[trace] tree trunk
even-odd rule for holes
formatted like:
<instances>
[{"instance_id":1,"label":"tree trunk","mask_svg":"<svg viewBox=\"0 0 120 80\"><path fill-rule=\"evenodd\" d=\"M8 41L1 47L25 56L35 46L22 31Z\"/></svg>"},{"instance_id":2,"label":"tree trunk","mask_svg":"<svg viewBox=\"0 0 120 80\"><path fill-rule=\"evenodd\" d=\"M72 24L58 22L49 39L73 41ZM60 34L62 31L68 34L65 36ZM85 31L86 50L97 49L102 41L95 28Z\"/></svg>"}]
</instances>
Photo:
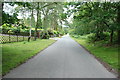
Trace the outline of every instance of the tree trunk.
<instances>
[{"instance_id":1,"label":"tree trunk","mask_svg":"<svg viewBox=\"0 0 120 80\"><path fill-rule=\"evenodd\" d=\"M100 32L98 24L97 26L96 24L97 28L96 31L97 29L96 33L95 37L96 37L95 41L98 41L100 38Z\"/></svg>"},{"instance_id":2,"label":"tree trunk","mask_svg":"<svg viewBox=\"0 0 120 80\"><path fill-rule=\"evenodd\" d=\"M117 17L118 29L117 31L118 35L118 45L120 45L120 3L117 8L118 12L117 13Z\"/></svg>"},{"instance_id":3,"label":"tree trunk","mask_svg":"<svg viewBox=\"0 0 120 80\"><path fill-rule=\"evenodd\" d=\"M117 33L118 37L118 44L120 47L120 30L117 31L118 35Z\"/></svg>"},{"instance_id":4,"label":"tree trunk","mask_svg":"<svg viewBox=\"0 0 120 80\"><path fill-rule=\"evenodd\" d=\"M4 3L0 2L0 26L2 26L2 15Z\"/></svg>"},{"instance_id":5,"label":"tree trunk","mask_svg":"<svg viewBox=\"0 0 120 80\"><path fill-rule=\"evenodd\" d=\"M37 6L38 4L37 11L37 21L35 29L34 38L35 41L37 38L37 29L39 24L38 20L39 22L39 1L38 3Z\"/></svg>"},{"instance_id":6,"label":"tree trunk","mask_svg":"<svg viewBox=\"0 0 120 80\"><path fill-rule=\"evenodd\" d=\"M113 41L113 35L114 31L112 30L111 29L110 38L110 42L112 45Z\"/></svg>"},{"instance_id":7,"label":"tree trunk","mask_svg":"<svg viewBox=\"0 0 120 80\"><path fill-rule=\"evenodd\" d=\"M30 23L30 28L29 32L28 43L30 41L31 37L31 32L32 22L33 12L33 8L32 11Z\"/></svg>"},{"instance_id":8,"label":"tree trunk","mask_svg":"<svg viewBox=\"0 0 120 80\"><path fill-rule=\"evenodd\" d=\"M36 26L34 36L34 40L38 39L37 38L37 28Z\"/></svg>"},{"instance_id":9,"label":"tree trunk","mask_svg":"<svg viewBox=\"0 0 120 80\"><path fill-rule=\"evenodd\" d=\"M31 37L31 28L30 28L29 32L28 43L30 41Z\"/></svg>"}]
</instances>

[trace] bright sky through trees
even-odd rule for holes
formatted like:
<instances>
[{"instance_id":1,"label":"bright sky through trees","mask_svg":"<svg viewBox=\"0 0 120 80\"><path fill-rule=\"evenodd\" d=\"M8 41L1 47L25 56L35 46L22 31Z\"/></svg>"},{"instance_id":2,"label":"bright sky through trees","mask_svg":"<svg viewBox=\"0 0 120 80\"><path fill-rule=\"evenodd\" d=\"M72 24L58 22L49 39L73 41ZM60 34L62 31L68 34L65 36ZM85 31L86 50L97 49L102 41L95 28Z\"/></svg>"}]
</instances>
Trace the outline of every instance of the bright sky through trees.
<instances>
[{"instance_id":1,"label":"bright sky through trees","mask_svg":"<svg viewBox=\"0 0 120 80\"><path fill-rule=\"evenodd\" d=\"M18 6L19 5L16 5L12 6L7 3L4 3L3 11L8 14L10 15L14 15L13 14ZM29 11L25 11L24 16L22 12L16 13L18 14L17 18L18 16L18 19L23 19L25 16L26 20L30 15L30 12ZM68 9L64 7L63 9L64 9L63 13L67 13L67 11L72 9L75 8L70 6L69 9ZM69 23L72 23L73 13L71 16L66 19ZM62 21L63 25L61 26L65 27L69 27L63 24L66 24L64 23L66 22ZM37 20L37 19L36 15L34 15L35 19L36 22ZM45 17L43 16L45 15L41 15L41 18ZM34 13L35 14L36 14L35 10Z\"/></svg>"}]
</instances>

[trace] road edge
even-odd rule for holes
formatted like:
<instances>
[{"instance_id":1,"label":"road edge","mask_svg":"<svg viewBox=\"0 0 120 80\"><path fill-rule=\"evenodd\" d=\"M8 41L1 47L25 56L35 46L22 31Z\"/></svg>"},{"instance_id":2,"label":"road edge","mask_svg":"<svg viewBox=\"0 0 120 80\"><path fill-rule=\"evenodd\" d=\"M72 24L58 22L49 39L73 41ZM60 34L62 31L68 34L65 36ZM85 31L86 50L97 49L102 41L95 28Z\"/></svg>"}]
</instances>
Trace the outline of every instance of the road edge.
<instances>
[{"instance_id":1,"label":"road edge","mask_svg":"<svg viewBox=\"0 0 120 80\"><path fill-rule=\"evenodd\" d=\"M90 52L92 51L90 51L85 47L81 44L77 42L77 41L72 38L75 42L76 42L84 49L90 54L98 61L110 72L114 74L116 77L120 79L120 77L118 71L117 71L111 67L108 63L105 62L101 59L95 56L95 55Z\"/></svg>"},{"instance_id":2,"label":"road edge","mask_svg":"<svg viewBox=\"0 0 120 80\"><path fill-rule=\"evenodd\" d=\"M32 59L36 56L41 52L50 46L57 42L59 40L53 40L56 41L52 43L46 47L42 50L37 53L29 58L23 62L19 64L15 67L10 70L8 70L10 71L3 75L2 73L2 78L7 74L9 73L14 69L21 65L26 63L27 62L31 59Z\"/></svg>"}]
</instances>

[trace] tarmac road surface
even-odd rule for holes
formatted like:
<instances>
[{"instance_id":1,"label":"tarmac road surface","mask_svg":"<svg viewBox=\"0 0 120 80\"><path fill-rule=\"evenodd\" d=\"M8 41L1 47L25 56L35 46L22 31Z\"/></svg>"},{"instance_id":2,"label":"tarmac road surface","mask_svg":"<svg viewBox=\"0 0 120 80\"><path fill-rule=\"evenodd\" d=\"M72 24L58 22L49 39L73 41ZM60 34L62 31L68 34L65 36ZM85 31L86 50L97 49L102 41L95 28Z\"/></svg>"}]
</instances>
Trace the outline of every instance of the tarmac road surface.
<instances>
[{"instance_id":1,"label":"tarmac road surface","mask_svg":"<svg viewBox=\"0 0 120 80\"><path fill-rule=\"evenodd\" d=\"M65 36L64 36L56 42L41 52L33 58L29 60L25 63L12 70L8 74L3 77L5 78L116 78L116 76L110 72L98 61L90 54L76 42L73 40L67 35Z\"/></svg>"}]
</instances>

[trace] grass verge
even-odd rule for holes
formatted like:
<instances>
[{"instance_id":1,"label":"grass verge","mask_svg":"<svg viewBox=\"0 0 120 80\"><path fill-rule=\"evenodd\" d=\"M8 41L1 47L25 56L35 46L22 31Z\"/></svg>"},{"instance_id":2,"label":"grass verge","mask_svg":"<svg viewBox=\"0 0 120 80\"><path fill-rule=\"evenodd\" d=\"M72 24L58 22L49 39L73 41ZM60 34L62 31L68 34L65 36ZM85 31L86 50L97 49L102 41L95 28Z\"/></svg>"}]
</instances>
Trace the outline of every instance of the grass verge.
<instances>
[{"instance_id":1,"label":"grass verge","mask_svg":"<svg viewBox=\"0 0 120 80\"><path fill-rule=\"evenodd\" d=\"M47 47L51 44L55 42L55 40L43 39L44 40L39 40L28 42L23 41L25 42L17 42L5 44L2 44L2 75L4 75L12 69L17 66L24 62L30 58L35 55L42 50Z\"/></svg>"},{"instance_id":2,"label":"grass verge","mask_svg":"<svg viewBox=\"0 0 120 80\"><path fill-rule=\"evenodd\" d=\"M118 66L118 47L116 46L101 46L96 44L96 45L92 43L87 43L89 42L85 39L72 37L73 39L83 46L88 50L95 56L100 59L104 62L108 64L114 69L115 69L117 72L119 67Z\"/></svg>"}]
</instances>

